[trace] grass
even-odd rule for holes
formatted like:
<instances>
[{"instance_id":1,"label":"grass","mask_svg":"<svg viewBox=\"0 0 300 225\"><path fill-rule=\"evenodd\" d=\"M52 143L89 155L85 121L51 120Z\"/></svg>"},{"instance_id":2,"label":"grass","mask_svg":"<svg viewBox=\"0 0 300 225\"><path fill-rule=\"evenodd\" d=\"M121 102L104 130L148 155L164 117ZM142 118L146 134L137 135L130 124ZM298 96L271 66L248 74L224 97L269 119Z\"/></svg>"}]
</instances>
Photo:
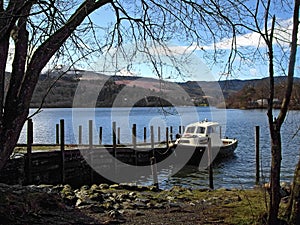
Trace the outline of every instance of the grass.
<instances>
[{"instance_id":1,"label":"grass","mask_svg":"<svg viewBox=\"0 0 300 225\"><path fill-rule=\"evenodd\" d=\"M198 210L208 217L209 221L213 223L246 225L255 224L263 224L261 219L265 215L267 211L266 202L268 202L268 195L264 189L255 188L257 189L246 189L248 190L232 189L233 190L222 189L211 191L203 189L204 190L197 190L189 191L191 190L181 191L176 190L169 192L165 192L157 193L156 196L158 198L166 198L168 195L175 196L175 199L183 199L190 202L195 203L195 207L198 207Z\"/></svg>"}]
</instances>

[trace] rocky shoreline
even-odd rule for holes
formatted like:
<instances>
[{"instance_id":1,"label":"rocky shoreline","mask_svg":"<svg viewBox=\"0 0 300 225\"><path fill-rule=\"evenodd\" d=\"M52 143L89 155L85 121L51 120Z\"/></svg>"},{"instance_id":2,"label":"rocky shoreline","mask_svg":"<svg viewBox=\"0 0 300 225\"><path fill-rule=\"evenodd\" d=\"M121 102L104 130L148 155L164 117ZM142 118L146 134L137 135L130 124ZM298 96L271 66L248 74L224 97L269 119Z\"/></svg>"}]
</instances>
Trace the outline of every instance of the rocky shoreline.
<instances>
[{"instance_id":1,"label":"rocky shoreline","mask_svg":"<svg viewBox=\"0 0 300 225\"><path fill-rule=\"evenodd\" d=\"M181 187L175 186L169 190L160 190L153 186L146 187L133 184L115 184L111 185L105 184L95 185L90 186L85 185L78 189L74 189L69 185L36 185L25 186L0 184L0 224L234 224L234 218L230 218L236 207L245 205L246 208L253 211L254 206L257 216L252 219L256 220L264 211L261 201L265 198L266 192L261 189L253 190L223 189L213 191L208 189L203 189L193 190ZM251 204L248 203L251 198ZM244 215L240 215L242 219Z\"/></svg>"}]
</instances>

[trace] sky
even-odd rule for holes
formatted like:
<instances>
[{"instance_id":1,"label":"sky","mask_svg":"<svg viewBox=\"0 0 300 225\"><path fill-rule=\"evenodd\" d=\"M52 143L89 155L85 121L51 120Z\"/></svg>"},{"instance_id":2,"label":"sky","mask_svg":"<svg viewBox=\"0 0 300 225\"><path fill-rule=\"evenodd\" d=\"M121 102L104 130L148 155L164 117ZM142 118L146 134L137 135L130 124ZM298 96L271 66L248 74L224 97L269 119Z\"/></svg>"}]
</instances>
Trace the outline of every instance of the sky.
<instances>
[{"instance_id":1,"label":"sky","mask_svg":"<svg viewBox=\"0 0 300 225\"><path fill-rule=\"evenodd\" d=\"M245 79L261 78L267 76L267 63L263 62L245 62L237 56L235 65L239 65L239 63L243 63L242 67L229 77L224 68L224 63L213 65L206 62L205 55L209 54L213 55L213 45L209 44L202 46L188 46L184 43L177 42L167 43L172 57L177 63L177 69L173 66L170 58L166 56L166 51L163 49L153 49L154 56L159 53L160 61L159 73L163 73L163 78L172 81L180 81L195 80L200 81L204 80ZM110 54L118 57L107 57L98 59L92 64L91 68L95 69L96 71L111 75L127 75L159 78L155 73L155 68L149 62L145 55L139 53L129 61L120 54L114 54L115 49L111 49ZM254 48L264 49L265 45L258 34L249 32L243 35L237 36L236 40L237 46L241 49L256 49ZM100 26L104 26L112 21L112 17L108 10L97 11L91 15L92 20L96 22ZM288 39L291 32L291 28L292 22L291 18L285 18L279 22L288 32L277 31L275 34L283 39ZM214 45L219 50L225 50L224 60L225 62L231 47L231 39L224 39ZM123 48L129 52L134 48L133 45L128 44ZM7 71L11 71L12 53L7 66ZM299 59L297 60L296 76L299 76ZM280 43L283 47L289 48L286 44ZM13 47L10 51L13 52ZM300 36L298 33L299 39L300 41Z\"/></svg>"},{"instance_id":2,"label":"sky","mask_svg":"<svg viewBox=\"0 0 300 225\"><path fill-rule=\"evenodd\" d=\"M211 43L201 46L189 46L185 43L181 43L177 41L168 43L169 48L178 62L178 68L181 70L182 74L178 74L176 68L168 66L171 63L169 58L165 56L165 51L162 49L156 49L152 52L159 52L162 59L161 64L165 64L164 65L160 72L164 74L164 79L168 79L172 81L203 80L245 79L253 79L267 77L268 75L268 64L263 60L255 61L249 57L247 60L237 57L234 65L238 67L241 62L242 68L236 68L234 73L229 76L224 70L227 57L231 48L231 39L224 39L214 45ZM133 75L147 77L156 77L153 67L152 67L144 63L146 57L140 54L135 57L129 63L119 55L116 60L116 58L109 59L109 57L105 57L105 64L107 71L116 71L111 74L124 75ZM247 51L250 49L258 49L262 50L263 54L266 54L265 45L259 34L252 32L245 33L247 34L237 36L236 41L239 50L243 51ZM275 35L282 40L290 40L290 36L292 27L292 18L289 17L278 12L278 15ZM224 63L214 64L207 62L205 56L214 54L214 46L219 50L223 50L225 54L223 59ZM104 17L109 18L108 10L103 13L95 13L92 18L97 21ZM104 64L103 59L100 58L94 65L94 68L100 68L97 70L101 71ZM297 63L295 76L300 76L299 58ZM290 47L285 43L281 41L277 42L284 48ZM133 46L128 45L124 47L128 52ZM276 50L279 45L274 45ZM116 62L121 65L116 67ZM278 72L278 76L283 74ZM300 41L300 32L298 38Z\"/></svg>"}]
</instances>

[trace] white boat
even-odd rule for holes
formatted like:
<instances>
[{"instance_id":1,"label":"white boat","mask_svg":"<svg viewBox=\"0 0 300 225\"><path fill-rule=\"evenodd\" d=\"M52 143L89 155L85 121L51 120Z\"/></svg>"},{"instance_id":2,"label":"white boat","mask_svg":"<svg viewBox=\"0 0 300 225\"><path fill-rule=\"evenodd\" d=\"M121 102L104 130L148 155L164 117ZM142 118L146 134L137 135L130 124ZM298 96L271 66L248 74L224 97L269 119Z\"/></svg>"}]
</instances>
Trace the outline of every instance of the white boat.
<instances>
[{"instance_id":1,"label":"white boat","mask_svg":"<svg viewBox=\"0 0 300 225\"><path fill-rule=\"evenodd\" d=\"M191 155L191 157L187 164L193 165L197 165L197 166L201 163L207 164L208 159L213 160L217 157L222 158L232 155L237 147L238 143L238 139L225 138L221 138L220 131L220 125L216 122L209 122L206 120L204 121L198 122L190 124L186 127L184 133L175 141L176 152L186 151L187 154ZM210 139L210 152L208 152L209 141ZM209 154L211 156L208 158Z\"/></svg>"}]
</instances>

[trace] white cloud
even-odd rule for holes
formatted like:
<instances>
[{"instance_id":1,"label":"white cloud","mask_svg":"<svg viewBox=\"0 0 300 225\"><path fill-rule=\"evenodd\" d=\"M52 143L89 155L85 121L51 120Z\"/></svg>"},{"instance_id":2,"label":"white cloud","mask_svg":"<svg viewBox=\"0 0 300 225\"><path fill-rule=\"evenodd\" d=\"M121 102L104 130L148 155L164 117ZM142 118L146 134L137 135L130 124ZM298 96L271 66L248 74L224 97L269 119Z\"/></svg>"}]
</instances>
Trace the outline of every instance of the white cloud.
<instances>
[{"instance_id":1,"label":"white cloud","mask_svg":"<svg viewBox=\"0 0 300 225\"><path fill-rule=\"evenodd\" d=\"M290 42L291 38L291 35L293 26L292 19L289 19L285 20L277 21L277 23L275 27L274 38L279 45L284 46L288 46ZM253 33L248 33L243 35L237 36L235 40L236 46L237 48L242 47L252 47L257 48L266 47L266 45L260 34L256 32L251 32ZM224 49L224 50L233 48L232 47L232 43L233 39L232 38L228 38L221 41L217 43L209 45L202 47L206 50L219 49ZM298 39L300 39L300 33L298 33Z\"/></svg>"}]
</instances>

